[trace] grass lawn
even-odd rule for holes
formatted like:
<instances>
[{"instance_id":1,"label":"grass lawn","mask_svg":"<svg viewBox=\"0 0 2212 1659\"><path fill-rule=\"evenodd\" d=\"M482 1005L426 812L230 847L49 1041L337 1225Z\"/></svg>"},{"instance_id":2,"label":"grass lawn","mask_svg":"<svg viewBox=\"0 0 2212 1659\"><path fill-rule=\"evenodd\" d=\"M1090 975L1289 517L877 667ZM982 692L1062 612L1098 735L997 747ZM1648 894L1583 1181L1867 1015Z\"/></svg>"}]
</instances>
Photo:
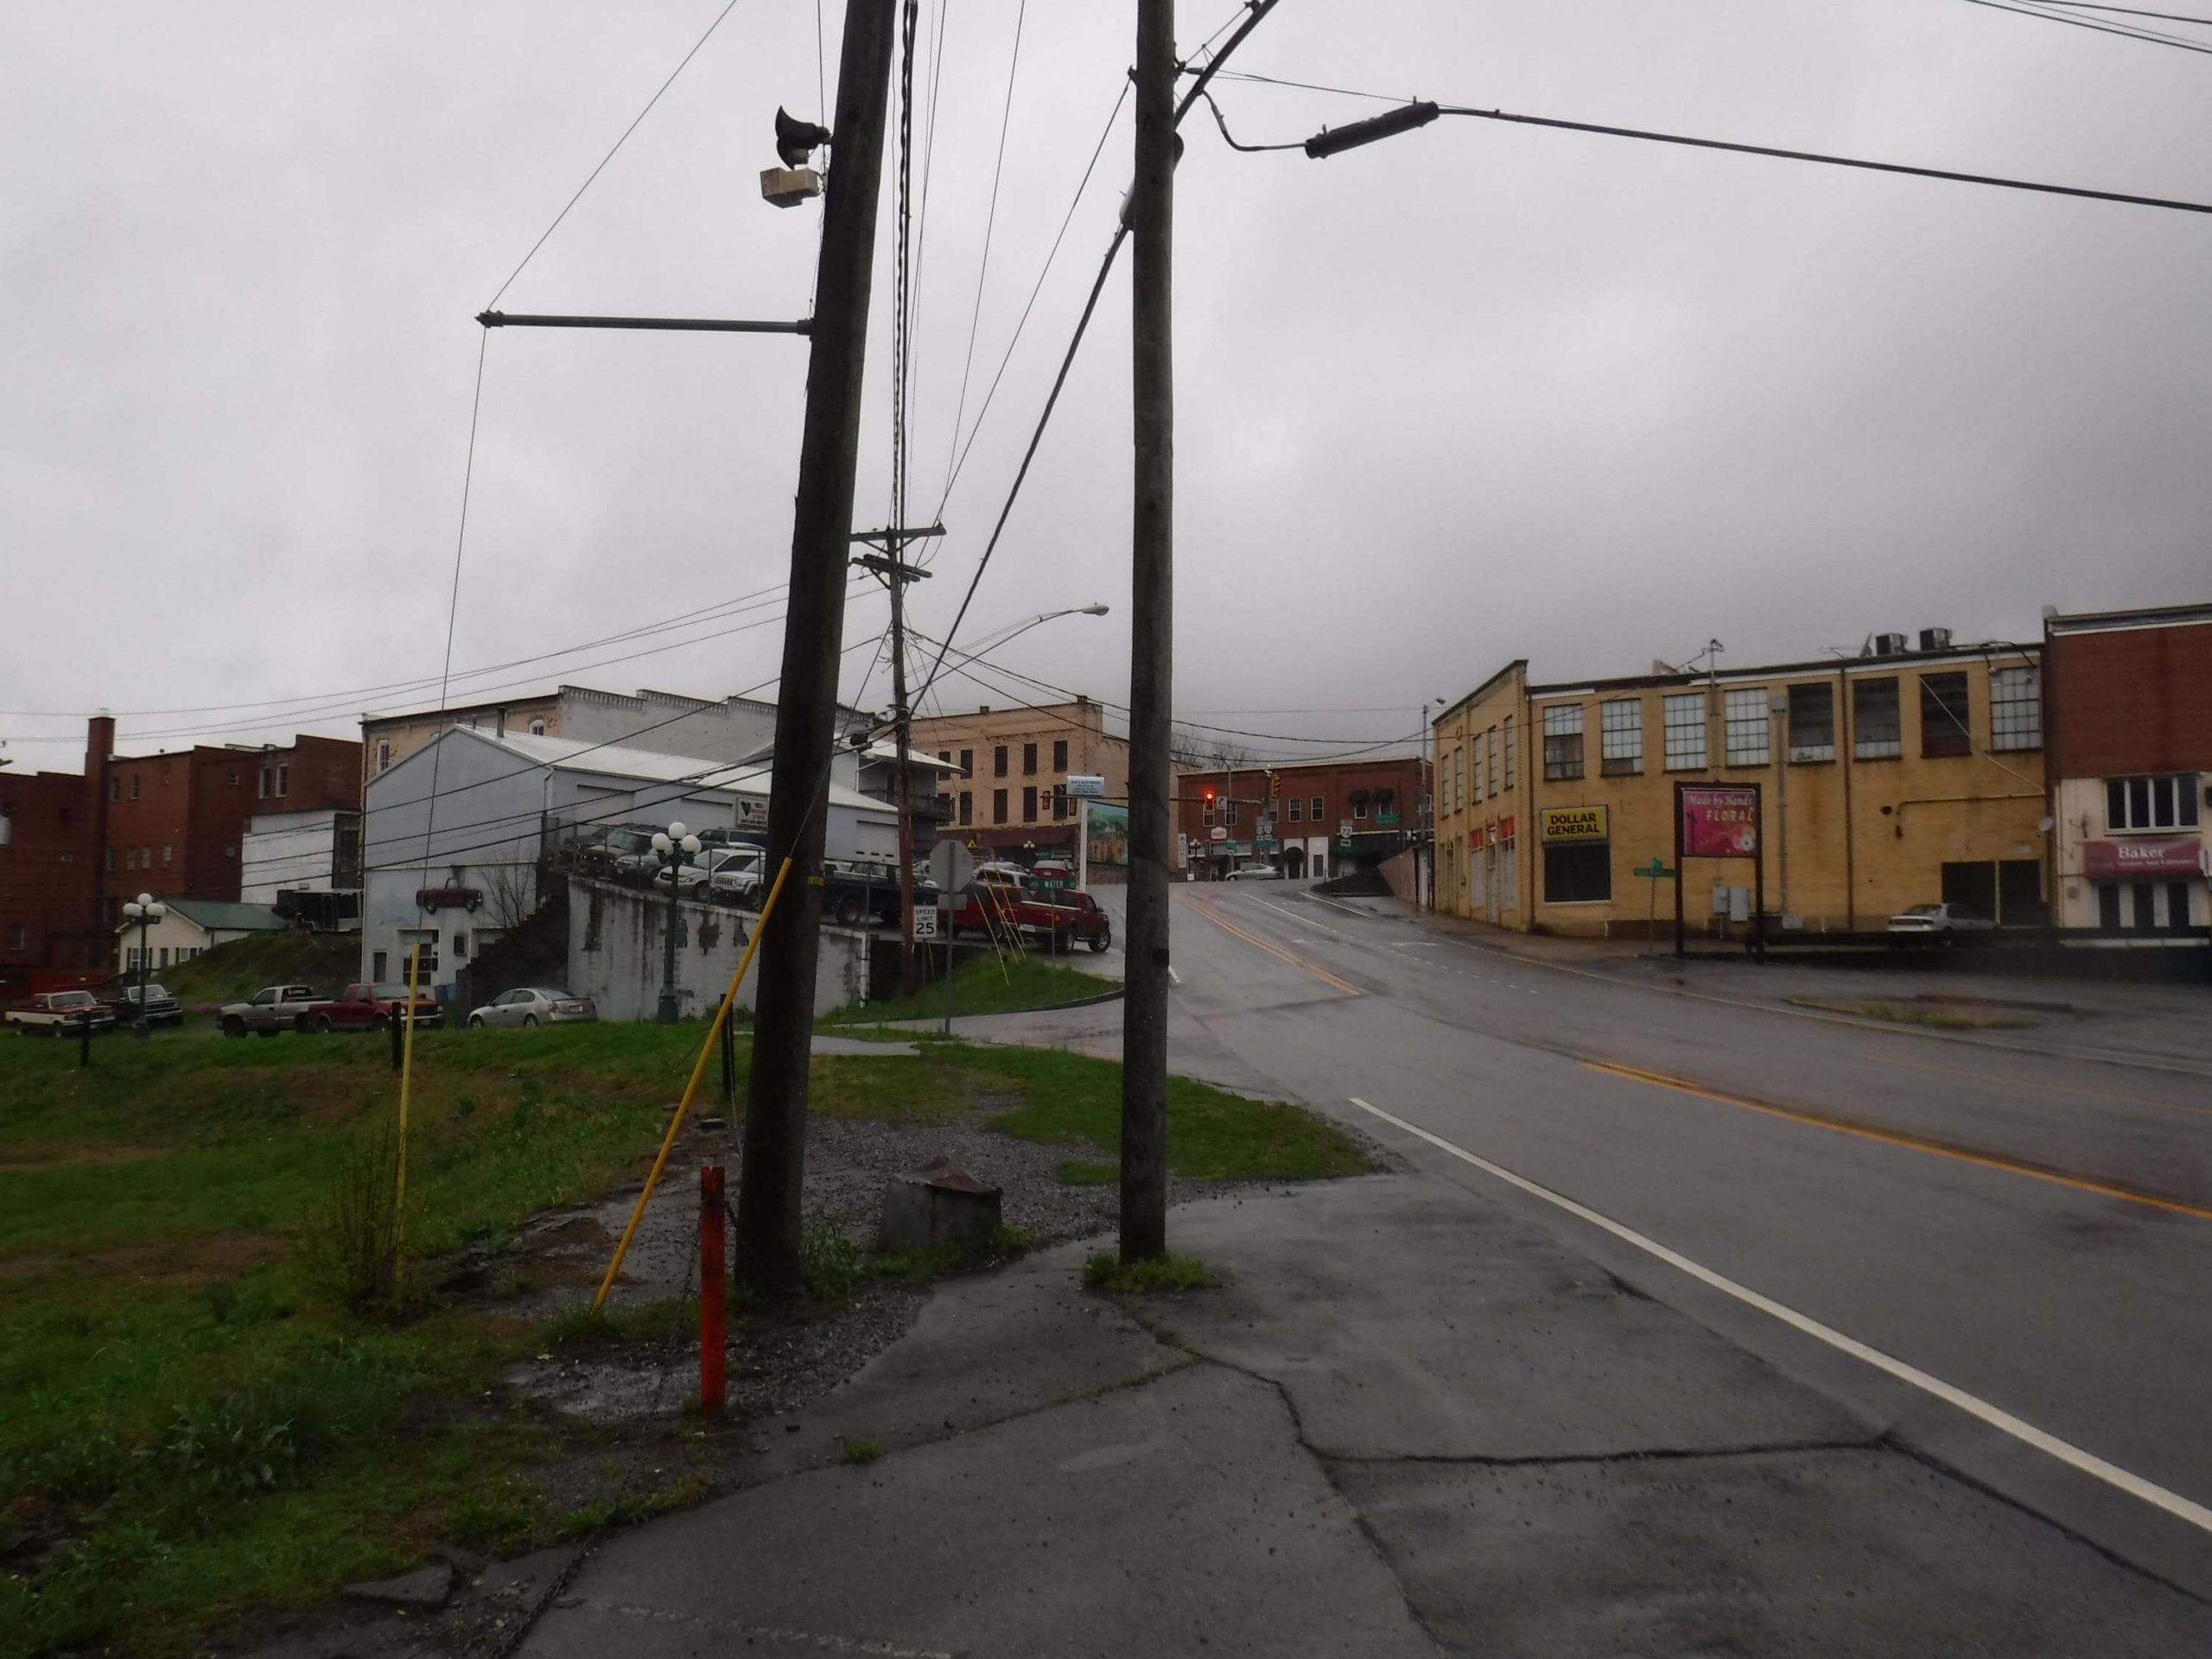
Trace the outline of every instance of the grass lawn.
<instances>
[{"instance_id":1,"label":"grass lawn","mask_svg":"<svg viewBox=\"0 0 2212 1659\"><path fill-rule=\"evenodd\" d=\"M0 1040L0 1656L118 1640L135 1652L181 1652L238 1608L320 1599L346 1580L405 1568L442 1539L509 1551L550 1541L575 1523L537 1484L550 1459L588 1436L510 1398L497 1380L500 1366L559 1340L556 1324L504 1313L499 1297L421 1310L402 1323L348 1313L311 1270L302 1229L351 1149L391 1121L397 1091L384 1043L350 1036L220 1042L164 1032L148 1043L99 1039L89 1071L76 1071L74 1045ZM703 1031L696 1024L419 1034L408 1191L419 1205L416 1245L428 1255L502 1237L535 1212L598 1194L643 1171ZM925 1122L985 1110L1005 1132L1070 1147L1069 1179L1109 1178L1118 1132L1118 1066L1064 1053L929 1042L921 1055L823 1058L814 1065L814 1108L823 1113ZM1365 1166L1354 1142L1304 1111L1177 1080L1170 1093L1170 1168L1185 1175L1294 1179L1351 1173Z\"/></svg>"},{"instance_id":2,"label":"grass lawn","mask_svg":"<svg viewBox=\"0 0 2212 1659\"><path fill-rule=\"evenodd\" d=\"M276 983L303 982L333 995L359 976L360 954L359 935L306 933L286 931L245 936L216 946L189 963L149 971L149 976L187 1005L219 1004L247 1000L258 988Z\"/></svg>"},{"instance_id":3,"label":"grass lawn","mask_svg":"<svg viewBox=\"0 0 2212 1659\"><path fill-rule=\"evenodd\" d=\"M1117 988L1117 982L1061 966L1040 956L1007 957L982 955L957 966L950 980L950 1010L954 1016L1025 1011L1102 996ZM842 1009L824 1019L825 1026L872 1025L903 1020L938 1020L947 1012L947 988L942 978L911 996Z\"/></svg>"}]
</instances>

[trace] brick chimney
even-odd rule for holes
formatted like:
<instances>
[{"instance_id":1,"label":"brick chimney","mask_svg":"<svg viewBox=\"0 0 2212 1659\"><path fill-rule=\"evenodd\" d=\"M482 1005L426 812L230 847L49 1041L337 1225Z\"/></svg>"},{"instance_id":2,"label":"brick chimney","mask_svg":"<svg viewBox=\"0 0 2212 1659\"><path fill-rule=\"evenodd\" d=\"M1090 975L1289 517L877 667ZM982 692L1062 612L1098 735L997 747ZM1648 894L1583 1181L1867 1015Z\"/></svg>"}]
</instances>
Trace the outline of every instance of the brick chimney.
<instances>
[{"instance_id":1,"label":"brick chimney","mask_svg":"<svg viewBox=\"0 0 2212 1659\"><path fill-rule=\"evenodd\" d=\"M95 937L106 932L107 917L103 898L105 887L104 865L107 839L109 781L115 743L115 721L104 714L88 720L84 773L86 802L83 817L86 827L78 850L86 872L80 887L88 905L88 917Z\"/></svg>"}]
</instances>

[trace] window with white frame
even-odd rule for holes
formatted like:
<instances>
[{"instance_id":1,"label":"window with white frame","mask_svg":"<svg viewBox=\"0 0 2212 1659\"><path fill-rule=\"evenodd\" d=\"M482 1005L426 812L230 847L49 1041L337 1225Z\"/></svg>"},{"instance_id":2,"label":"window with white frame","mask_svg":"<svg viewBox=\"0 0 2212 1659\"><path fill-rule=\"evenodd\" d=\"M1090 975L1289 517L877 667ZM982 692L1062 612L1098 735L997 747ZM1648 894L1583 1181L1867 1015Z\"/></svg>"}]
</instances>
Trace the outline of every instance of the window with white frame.
<instances>
[{"instance_id":1,"label":"window with white frame","mask_svg":"<svg viewBox=\"0 0 2212 1659\"><path fill-rule=\"evenodd\" d=\"M1860 760L1899 758L1902 754L1898 680L1886 676L1880 678L1863 678L1852 681L1852 720L1854 758Z\"/></svg>"},{"instance_id":2,"label":"window with white frame","mask_svg":"<svg viewBox=\"0 0 2212 1659\"><path fill-rule=\"evenodd\" d=\"M2031 665L1996 670L1990 677L1993 750L2032 750L2043 747L2043 723L2039 669Z\"/></svg>"},{"instance_id":3,"label":"window with white frame","mask_svg":"<svg viewBox=\"0 0 2212 1659\"><path fill-rule=\"evenodd\" d=\"M1316 794L1309 798L1309 820L1315 823L1322 822L1324 817L1324 798Z\"/></svg>"},{"instance_id":4,"label":"window with white frame","mask_svg":"<svg viewBox=\"0 0 2212 1659\"><path fill-rule=\"evenodd\" d=\"M1600 706L1601 775L1637 775L1643 771L1643 739L1641 698L1605 700Z\"/></svg>"},{"instance_id":5,"label":"window with white frame","mask_svg":"<svg viewBox=\"0 0 2212 1659\"><path fill-rule=\"evenodd\" d=\"M2196 775L2190 774L2118 778L2107 779L2107 831L2122 832L2183 830L2198 827L2201 817Z\"/></svg>"},{"instance_id":6,"label":"window with white frame","mask_svg":"<svg viewBox=\"0 0 2212 1659\"><path fill-rule=\"evenodd\" d=\"M1507 715L1502 724L1503 750L1503 791L1511 791L1515 785L1516 760L1516 730L1514 716Z\"/></svg>"},{"instance_id":7,"label":"window with white frame","mask_svg":"<svg viewBox=\"0 0 2212 1659\"><path fill-rule=\"evenodd\" d=\"M379 772L388 769L392 763L391 743L388 741L379 741L376 746L376 769Z\"/></svg>"},{"instance_id":8,"label":"window with white frame","mask_svg":"<svg viewBox=\"0 0 2212 1659\"><path fill-rule=\"evenodd\" d=\"M1728 690L1724 696L1724 753L1728 766L1764 766L1770 760L1770 725L1767 695L1764 688L1745 688Z\"/></svg>"},{"instance_id":9,"label":"window with white frame","mask_svg":"<svg viewBox=\"0 0 2212 1659\"><path fill-rule=\"evenodd\" d=\"M1498 753L1500 741L1499 728L1493 726L1485 735L1484 751L1485 780L1484 791L1486 798L1494 798L1498 792L1499 756Z\"/></svg>"},{"instance_id":10,"label":"window with white frame","mask_svg":"<svg viewBox=\"0 0 2212 1659\"><path fill-rule=\"evenodd\" d=\"M1468 797L1471 802L1478 804L1484 798L1484 733L1478 731L1472 736L1470 743L1471 777Z\"/></svg>"},{"instance_id":11,"label":"window with white frame","mask_svg":"<svg viewBox=\"0 0 2212 1659\"><path fill-rule=\"evenodd\" d=\"M1579 779L1583 774L1583 710L1580 704L1564 704L1545 708L1542 717L1544 777L1548 780Z\"/></svg>"},{"instance_id":12,"label":"window with white frame","mask_svg":"<svg viewBox=\"0 0 2212 1659\"><path fill-rule=\"evenodd\" d=\"M1294 796L1287 799L1287 821L1294 823L1301 820L1302 798Z\"/></svg>"},{"instance_id":13,"label":"window with white frame","mask_svg":"<svg viewBox=\"0 0 2212 1659\"><path fill-rule=\"evenodd\" d=\"M1662 733L1664 767L1667 771L1704 770L1707 764L1707 702L1704 691L1666 695L1662 702Z\"/></svg>"},{"instance_id":14,"label":"window with white frame","mask_svg":"<svg viewBox=\"0 0 2212 1659\"><path fill-rule=\"evenodd\" d=\"M1796 764L1831 762L1835 759L1834 686L1827 682L1793 684L1788 688L1787 759Z\"/></svg>"}]
</instances>

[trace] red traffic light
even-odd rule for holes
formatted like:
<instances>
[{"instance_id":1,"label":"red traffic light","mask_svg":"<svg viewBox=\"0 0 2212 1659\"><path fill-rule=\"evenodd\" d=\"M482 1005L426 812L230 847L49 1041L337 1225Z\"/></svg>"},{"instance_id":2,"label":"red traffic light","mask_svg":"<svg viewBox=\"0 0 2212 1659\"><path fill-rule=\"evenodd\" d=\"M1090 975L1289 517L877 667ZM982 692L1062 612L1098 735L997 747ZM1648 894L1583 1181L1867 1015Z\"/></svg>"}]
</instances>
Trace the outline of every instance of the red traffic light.
<instances>
[{"instance_id":1,"label":"red traffic light","mask_svg":"<svg viewBox=\"0 0 2212 1659\"><path fill-rule=\"evenodd\" d=\"M1215 798L1215 791L1210 788L1204 791L1204 800L1210 804Z\"/></svg>"}]
</instances>

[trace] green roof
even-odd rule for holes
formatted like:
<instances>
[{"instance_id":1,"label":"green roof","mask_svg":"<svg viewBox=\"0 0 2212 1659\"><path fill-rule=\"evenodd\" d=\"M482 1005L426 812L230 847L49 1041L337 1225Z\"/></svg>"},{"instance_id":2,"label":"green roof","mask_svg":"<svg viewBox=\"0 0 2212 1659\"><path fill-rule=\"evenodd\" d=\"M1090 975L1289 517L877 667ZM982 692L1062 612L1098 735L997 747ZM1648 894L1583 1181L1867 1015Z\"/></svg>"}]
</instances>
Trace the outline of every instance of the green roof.
<instances>
[{"instance_id":1,"label":"green roof","mask_svg":"<svg viewBox=\"0 0 2212 1659\"><path fill-rule=\"evenodd\" d=\"M246 903L184 899L165 900L168 908L179 913L207 931L281 931L290 925L268 906Z\"/></svg>"}]
</instances>

